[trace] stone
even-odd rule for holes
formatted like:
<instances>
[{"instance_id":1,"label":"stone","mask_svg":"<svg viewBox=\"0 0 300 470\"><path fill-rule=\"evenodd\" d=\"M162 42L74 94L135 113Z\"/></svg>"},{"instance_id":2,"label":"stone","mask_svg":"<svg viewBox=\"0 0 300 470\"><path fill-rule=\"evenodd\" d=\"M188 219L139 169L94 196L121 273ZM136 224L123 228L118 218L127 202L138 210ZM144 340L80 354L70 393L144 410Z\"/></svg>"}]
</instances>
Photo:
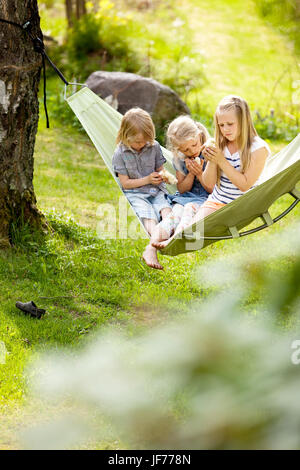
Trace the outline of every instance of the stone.
<instances>
[{"instance_id":1,"label":"stone","mask_svg":"<svg viewBox=\"0 0 300 470\"><path fill-rule=\"evenodd\" d=\"M147 78L136 74L121 72L96 71L89 76L86 82L90 89L109 103L122 114L134 107L139 107L149 112L157 128L164 127L166 123L183 114L190 114L189 108L171 88L160 83L150 78Z\"/></svg>"}]
</instances>

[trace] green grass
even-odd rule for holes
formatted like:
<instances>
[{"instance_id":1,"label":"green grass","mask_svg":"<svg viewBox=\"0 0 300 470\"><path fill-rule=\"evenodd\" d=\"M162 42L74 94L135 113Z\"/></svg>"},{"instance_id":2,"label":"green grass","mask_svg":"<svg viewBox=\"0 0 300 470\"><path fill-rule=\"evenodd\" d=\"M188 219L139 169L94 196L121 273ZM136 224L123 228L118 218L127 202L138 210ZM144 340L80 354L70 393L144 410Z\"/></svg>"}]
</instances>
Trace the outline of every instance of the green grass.
<instances>
[{"instance_id":1,"label":"green grass","mask_svg":"<svg viewBox=\"0 0 300 470\"><path fill-rule=\"evenodd\" d=\"M199 53L204 54L205 64L205 71L209 82L197 95L203 110L213 113L218 101L227 94L237 94L243 96L248 102L252 110L259 109L264 113L268 113L272 107L278 112L290 111L292 94L291 88L293 80L299 79L299 70L296 58L286 42L258 16L254 1L232 0L224 2L220 0L205 1L191 0L193 13L190 17L191 24L195 31L194 41Z\"/></svg>"},{"instance_id":2,"label":"green grass","mask_svg":"<svg viewBox=\"0 0 300 470\"><path fill-rule=\"evenodd\" d=\"M300 205L286 218L267 230L244 239L215 244L200 252L174 257L161 257L165 272L148 269L141 261L141 254L146 244L146 240L99 240L96 235L98 205L111 202L117 209L119 193L113 179L87 137L67 124L63 126L50 112L51 130L45 129L44 113L41 107L41 117L35 152L34 185L39 208L45 213L54 231L41 238L26 228L15 232L16 243L13 249L0 252L0 281L1 295L0 318L0 341L4 342L9 353L5 364L0 366L0 409L11 418L27 397L27 384L23 369L49 347L69 346L75 348L82 346L99 330L109 325L124 330L130 336L157 322L164 322L175 315L184 315L193 301L202 299L211 293L194 275L195 268L208 260L221 258L234 253L242 253L246 247L252 246L295 221L300 215ZM198 94L205 117L213 113L217 101L225 94L232 92L243 95L254 109L266 109L267 105L282 107L289 103L290 93L288 75L279 82L271 101L271 90L285 67L293 68L294 58L284 41L257 16L252 1L246 2L239 1L201 1L177 2L195 29L195 35L191 39L198 50L205 51L206 74L209 82ZM48 311L42 320L30 319L15 308L16 300L26 301L33 300ZM7 442L5 427L0 433L0 448L16 447L13 435ZM245 310L255 311L255 305L261 298L255 291ZM287 203L287 196L276 203L275 211L280 212ZM274 152L279 150L285 143L270 144ZM160 28L164 17L158 15L156 26ZM55 84L51 79L49 88L54 89Z\"/></svg>"}]
</instances>

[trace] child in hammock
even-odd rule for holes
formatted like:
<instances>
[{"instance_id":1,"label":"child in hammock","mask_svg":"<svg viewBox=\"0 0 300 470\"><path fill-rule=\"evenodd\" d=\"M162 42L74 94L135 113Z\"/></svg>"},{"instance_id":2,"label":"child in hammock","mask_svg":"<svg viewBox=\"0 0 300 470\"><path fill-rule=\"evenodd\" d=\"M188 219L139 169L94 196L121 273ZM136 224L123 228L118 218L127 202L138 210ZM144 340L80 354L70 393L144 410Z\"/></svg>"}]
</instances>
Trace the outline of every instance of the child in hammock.
<instances>
[{"instance_id":1,"label":"child in hammock","mask_svg":"<svg viewBox=\"0 0 300 470\"><path fill-rule=\"evenodd\" d=\"M203 149L203 155L210 165L211 171L202 176L206 185L215 185L212 193L201 207L191 204L185 205L185 212L173 236L165 241L154 240L153 246L158 249L162 249L179 233L191 225L229 203L255 186L263 170L267 158L271 152L266 142L258 136L253 124L249 108L247 102L241 97L230 95L221 100L215 114L215 138L216 144Z\"/></svg>"},{"instance_id":2,"label":"child in hammock","mask_svg":"<svg viewBox=\"0 0 300 470\"><path fill-rule=\"evenodd\" d=\"M166 161L163 155L159 143L155 141L155 130L153 122L149 114L145 111L139 108L132 108L123 116L117 138L117 147L114 153L112 161L114 170L120 181L125 195L138 216L142 221L147 231L151 235L155 227L160 220L165 218L171 211L171 206L167 198L168 192L162 177L158 174L163 169L163 165Z\"/></svg>"},{"instance_id":3,"label":"child in hammock","mask_svg":"<svg viewBox=\"0 0 300 470\"><path fill-rule=\"evenodd\" d=\"M188 116L180 116L170 123L168 128L167 135L168 146L173 155L173 165L176 172L176 177L178 181L177 186L178 191L173 195L169 195L168 198L173 204L172 212L156 227L152 234L150 243L147 247L143 255L145 262L151 267L162 269L162 266L156 261L154 267L151 259L148 255L153 247L152 243L158 240L170 238L180 221L184 211L184 207L190 203L196 204L200 207L207 199L213 188L205 183L204 176L209 169L201 154L201 150L209 135L205 127Z\"/></svg>"},{"instance_id":4,"label":"child in hammock","mask_svg":"<svg viewBox=\"0 0 300 470\"><path fill-rule=\"evenodd\" d=\"M212 189L205 184L203 177L203 173L206 167L206 163L201 153L202 147L209 137L207 129L200 123L195 121L188 116L180 116L170 123L167 132L167 136L168 148L172 151L173 157L173 166L176 171L176 177L178 181L177 186L178 191L173 195L169 195L168 198L173 204L179 204L183 206L190 202L197 203L201 205L205 202Z\"/></svg>"}]
</instances>

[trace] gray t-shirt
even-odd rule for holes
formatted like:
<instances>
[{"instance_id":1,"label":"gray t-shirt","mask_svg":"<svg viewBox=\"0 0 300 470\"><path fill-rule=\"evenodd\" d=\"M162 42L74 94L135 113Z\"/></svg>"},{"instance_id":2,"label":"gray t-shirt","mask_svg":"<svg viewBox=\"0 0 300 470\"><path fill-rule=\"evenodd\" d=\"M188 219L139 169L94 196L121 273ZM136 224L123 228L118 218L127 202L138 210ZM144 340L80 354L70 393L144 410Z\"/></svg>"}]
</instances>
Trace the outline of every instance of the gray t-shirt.
<instances>
[{"instance_id":1,"label":"gray t-shirt","mask_svg":"<svg viewBox=\"0 0 300 470\"><path fill-rule=\"evenodd\" d=\"M131 179L139 179L149 175L154 172L164 164L166 160L162 153L159 143L155 141L153 145L148 144L139 152L135 151L123 144L119 144L114 153L112 160L113 167L117 177L119 174L126 175ZM165 183L161 183L160 185L154 185L150 184L124 191L136 192L140 192L156 196L160 190L167 194L168 192Z\"/></svg>"}]
</instances>

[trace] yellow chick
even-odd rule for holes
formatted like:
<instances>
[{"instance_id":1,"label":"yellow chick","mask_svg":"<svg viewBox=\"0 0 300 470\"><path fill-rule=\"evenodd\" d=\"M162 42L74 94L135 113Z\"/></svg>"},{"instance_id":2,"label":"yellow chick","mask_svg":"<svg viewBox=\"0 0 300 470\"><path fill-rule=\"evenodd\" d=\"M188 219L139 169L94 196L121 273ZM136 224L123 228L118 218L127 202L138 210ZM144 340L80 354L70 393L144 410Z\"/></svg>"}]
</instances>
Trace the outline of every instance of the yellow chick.
<instances>
[{"instance_id":1,"label":"yellow chick","mask_svg":"<svg viewBox=\"0 0 300 470\"><path fill-rule=\"evenodd\" d=\"M205 147L216 147L216 142L214 138L210 138L205 142L204 146L205 144Z\"/></svg>"},{"instance_id":2,"label":"yellow chick","mask_svg":"<svg viewBox=\"0 0 300 470\"><path fill-rule=\"evenodd\" d=\"M159 172L160 175L164 180L166 182L173 185L177 184L178 181L174 175L173 175L165 169L164 169Z\"/></svg>"}]
</instances>

